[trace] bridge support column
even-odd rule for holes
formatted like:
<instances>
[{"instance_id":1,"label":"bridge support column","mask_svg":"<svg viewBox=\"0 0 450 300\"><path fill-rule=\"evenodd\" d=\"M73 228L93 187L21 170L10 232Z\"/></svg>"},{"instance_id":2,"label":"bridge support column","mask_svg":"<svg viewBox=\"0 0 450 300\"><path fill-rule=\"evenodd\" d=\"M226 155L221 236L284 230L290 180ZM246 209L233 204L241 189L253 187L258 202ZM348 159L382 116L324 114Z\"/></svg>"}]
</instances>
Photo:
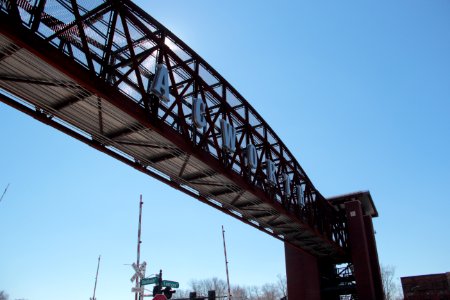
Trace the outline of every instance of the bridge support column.
<instances>
[{"instance_id":1,"label":"bridge support column","mask_svg":"<svg viewBox=\"0 0 450 300\"><path fill-rule=\"evenodd\" d=\"M373 226L372 217L366 214L364 217L365 228L368 245L369 256L373 279L376 299L383 299L383 289L382 284L381 271L379 263L378 254L376 245L375 234Z\"/></svg>"},{"instance_id":2,"label":"bridge support column","mask_svg":"<svg viewBox=\"0 0 450 300\"><path fill-rule=\"evenodd\" d=\"M321 300L319 263L317 258L286 243L285 244L285 253L286 265L287 285L288 299L299 300Z\"/></svg>"},{"instance_id":3,"label":"bridge support column","mask_svg":"<svg viewBox=\"0 0 450 300\"><path fill-rule=\"evenodd\" d=\"M354 274L356 281L356 287L358 299L372 300L376 300L375 284L374 283L371 263L372 261L370 256L375 254L370 252L370 244L367 236L372 234L366 232L366 227L360 201L350 201L345 204L346 212L348 223L348 240L350 248L351 258L354 268ZM376 259L373 256L372 259Z\"/></svg>"}]
</instances>

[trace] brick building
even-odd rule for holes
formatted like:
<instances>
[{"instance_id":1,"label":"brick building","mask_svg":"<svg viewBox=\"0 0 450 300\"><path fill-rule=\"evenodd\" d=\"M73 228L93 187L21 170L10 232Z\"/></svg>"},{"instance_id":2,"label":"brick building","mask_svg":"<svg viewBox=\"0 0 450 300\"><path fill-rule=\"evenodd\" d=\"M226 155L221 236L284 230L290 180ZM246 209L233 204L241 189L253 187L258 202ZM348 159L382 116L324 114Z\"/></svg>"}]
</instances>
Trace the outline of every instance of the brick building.
<instances>
[{"instance_id":1,"label":"brick building","mask_svg":"<svg viewBox=\"0 0 450 300\"><path fill-rule=\"evenodd\" d=\"M450 300L450 272L447 273L424 275L417 276L403 277L401 279L404 297L405 300Z\"/></svg>"}]
</instances>

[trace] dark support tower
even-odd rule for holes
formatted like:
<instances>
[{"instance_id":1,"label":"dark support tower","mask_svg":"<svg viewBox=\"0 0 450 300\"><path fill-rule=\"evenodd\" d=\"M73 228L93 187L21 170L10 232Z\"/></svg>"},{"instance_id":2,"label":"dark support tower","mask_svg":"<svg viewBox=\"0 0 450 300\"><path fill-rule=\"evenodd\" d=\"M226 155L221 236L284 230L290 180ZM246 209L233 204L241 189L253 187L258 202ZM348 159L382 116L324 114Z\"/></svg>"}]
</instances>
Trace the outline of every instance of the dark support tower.
<instances>
[{"instance_id":1,"label":"dark support tower","mask_svg":"<svg viewBox=\"0 0 450 300\"><path fill-rule=\"evenodd\" d=\"M368 241L365 229L363 212L361 208L361 203L358 201L350 201L345 204L348 223L349 247L351 259L354 269L354 273L356 281L356 285L357 293L360 299L375 300L375 288L370 260Z\"/></svg>"},{"instance_id":2,"label":"dark support tower","mask_svg":"<svg viewBox=\"0 0 450 300\"><path fill-rule=\"evenodd\" d=\"M373 226L372 217L368 215L365 215L364 218L366 234L367 239L368 243L368 247L369 254L372 273L375 291L376 299L383 299L383 288L382 283L381 272L376 244L375 236L375 232Z\"/></svg>"},{"instance_id":3,"label":"dark support tower","mask_svg":"<svg viewBox=\"0 0 450 300\"><path fill-rule=\"evenodd\" d=\"M321 300L320 291L320 287L319 266L317 258L309 254L286 243L285 244L285 249L286 267L287 279L288 299Z\"/></svg>"},{"instance_id":4,"label":"dark support tower","mask_svg":"<svg viewBox=\"0 0 450 300\"><path fill-rule=\"evenodd\" d=\"M343 295L351 295L354 299L377 300L383 298L381 275L372 220L372 218L379 216L369 192L359 192L328 199L332 204L341 209L345 209L348 241L346 258L316 257L285 243L286 267L289 299L302 300L334 300Z\"/></svg>"}]
</instances>

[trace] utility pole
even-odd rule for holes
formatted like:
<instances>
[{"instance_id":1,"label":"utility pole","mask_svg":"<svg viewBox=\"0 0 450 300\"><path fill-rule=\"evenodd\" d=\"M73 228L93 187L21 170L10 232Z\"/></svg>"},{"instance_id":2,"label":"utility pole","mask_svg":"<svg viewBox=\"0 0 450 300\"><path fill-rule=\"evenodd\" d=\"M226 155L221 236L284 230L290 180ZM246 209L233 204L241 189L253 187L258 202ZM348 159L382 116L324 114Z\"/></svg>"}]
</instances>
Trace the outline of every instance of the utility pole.
<instances>
[{"instance_id":1,"label":"utility pole","mask_svg":"<svg viewBox=\"0 0 450 300\"><path fill-rule=\"evenodd\" d=\"M142 194L140 195L139 216L138 233L137 252L137 260L136 264L139 269L140 267L140 245L142 241L141 240L141 229L142 211L143 203L142 198ZM138 277L136 277L136 286L137 288L140 284L140 278ZM138 300L138 293L135 293L135 300ZM141 300L141 293L139 293L139 300Z\"/></svg>"},{"instance_id":2,"label":"utility pole","mask_svg":"<svg viewBox=\"0 0 450 300\"><path fill-rule=\"evenodd\" d=\"M225 231L223 226L222 224L222 228L223 244L224 248L225 264L226 268L227 286L227 294L228 298L226 299L230 300L232 299L231 296L230 284L229 277L228 264L227 255L225 239Z\"/></svg>"},{"instance_id":3,"label":"utility pole","mask_svg":"<svg viewBox=\"0 0 450 300\"><path fill-rule=\"evenodd\" d=\"M8 189L10 185L9 182L5 189L1 197L0 198L0 202L1 202Z\"/></svg>"},{"instance_id":4,"label":"utility pole","mask_svg":"<svg viewBox=\"0 0 450 300\"><path fill-rule=\"evenodd\" d=\"M135 293L135 300L141 300L144 294L144 288L141 284L141 280L146 277L145 276L146 264L145 260L141 265L140 262L140 254L141 234L142 209L143 206L142 195L140 195L139 206L139 217L138 230L137 253L137 259L136 263L132 263L131 265L135 272L133 276L131 277L130 281L135 282L135 286L131 290L132 293Z\"/></svg>"},{"instance_id":5,"label":"utility pole","mask_svg":"<svg viewBox=\"0 0 450 300\"><path fill-rule=\"evenodd\" d=\"M96 293L96 289L98 276L99 268L101 256L99 255L98 260L97 271L96 270L95 284L94 286L93 297L89 299L93 300L96 300L95 293Z\"/></svg>"}]
</instances>

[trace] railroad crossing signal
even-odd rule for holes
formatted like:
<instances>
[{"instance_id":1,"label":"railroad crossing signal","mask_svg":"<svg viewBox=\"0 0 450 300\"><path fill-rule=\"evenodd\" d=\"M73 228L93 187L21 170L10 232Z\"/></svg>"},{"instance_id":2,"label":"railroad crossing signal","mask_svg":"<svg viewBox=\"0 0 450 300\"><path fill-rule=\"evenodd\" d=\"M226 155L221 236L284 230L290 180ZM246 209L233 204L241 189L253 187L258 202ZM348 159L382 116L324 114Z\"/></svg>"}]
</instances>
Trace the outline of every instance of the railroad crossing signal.
<instances>
[{"instance_id":1,"label":"railroad crossing signal","mask_svg":"<svg viewBox=\"0 0 450 300\"><path fill-rule=\"evenodd\" d=\"M135 263L134 263L131 265L135 272L135 274L130 278L131 282L136 281L134 280L141 281L138 279L143 279L145 276L146 264L145 260L142 264L138 265ZM144 288L143 286L139 286L139 284L137 281L135 287L132 287L131 292L136 293L138 293L142 295L144 292Z\"/></svg>"},{"instance_id":2,"label":"railroad crossing signal","mask_svg":"<svg viewBox=\"0 0 450 300\"><path fill-rule=\"evenodd\" d=\"M145 277L146 263L145 261L139 266L135 263L132 264L132 268L134 269L135 273L131 278L130 281L132 282L136 280L137 279L141 279Z\"/></svg>"},{"instance_id":3,"label":"railroad crossing signal","mask_svg":"<svg viewBox=\"0 0 450 300\"><path fill-rule=\"evenodd\" d=\"M166 299L171 299L174 293L176 293L176 291L171 289L170 287L165 287L163 290L161 286L157 285L155 285L153 289L153 296L164 295Z\"/></svg>"},{"instance_id":4,"label":"railroad crossing signal","mask_svg":"<svg viewBox=\"0 0 450 300\"><path fill-rule=\"evenodd\" d=\"M171 288L169 287L165 287L163 291L164 296L168 299L171 299L173 294L177 292L175 290L171 290Z\"/></svg>"},{"instance_id":5,"label":"railroad crossing signal","mask_svg":"<svg viewBox=\"0 0 450 300\"><path fill-rule=\"evenodd\" d=\"M152 295L154 296L162 293L162 289L159 285L155 285L153 288L153 290Z\"/></svg>"},{"instance_id":6,"label":"railroad crossing signal","mask_svg":"<svg viewBox=\"0 0 450 300\"><path fill-rule=\"evenodd\" d=\"M164 295L164 299L171 299L173 294L177 291L171 289L174 288L179 288L179 283L174 281L166 280L162 280L162 270L160 270L159 274L154 277L150 278L145 278L141 280L141 286L148 284L154 283L153 291L152 295L157 299L156 296L160 295Z\"/></svg>"}]
</instances>

